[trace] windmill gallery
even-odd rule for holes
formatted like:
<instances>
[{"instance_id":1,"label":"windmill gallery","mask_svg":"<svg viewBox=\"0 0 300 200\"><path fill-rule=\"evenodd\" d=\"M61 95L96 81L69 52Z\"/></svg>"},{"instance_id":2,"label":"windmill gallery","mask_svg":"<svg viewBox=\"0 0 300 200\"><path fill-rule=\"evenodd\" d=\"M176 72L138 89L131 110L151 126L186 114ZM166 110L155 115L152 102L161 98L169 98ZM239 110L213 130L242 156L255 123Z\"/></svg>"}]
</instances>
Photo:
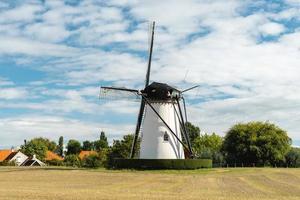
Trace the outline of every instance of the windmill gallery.
<instances>
[{"instance_id":1,"label":"windmill gallery","mask_svg":"<svg viewBox=\"0 0 300 200\"><path fill-rule=\"evenodd\" d=\"M102 86L100 93L101 97L106 97L115 92L128 93L135 95L141 99L140 107L136 127L134 138L129 159L114 159L114 163L113 166L117 168L163 168L190 169L207 167L211 167L212 160L206 159L196 159L192 150L188 134L184 123L187 122L187 117L185 101L183 94L197 87L195 86L184 90L180 90L170 86L165 83L154 82L150 83L151 64L154 36L155 21L153 22L151 28L151 39L148 64L144 89L141 90L116 87L110 87ZM140 136L141 142L139 154L136 159L135 157L137 150L137 142Z\"/></svg>"}]
</instances>

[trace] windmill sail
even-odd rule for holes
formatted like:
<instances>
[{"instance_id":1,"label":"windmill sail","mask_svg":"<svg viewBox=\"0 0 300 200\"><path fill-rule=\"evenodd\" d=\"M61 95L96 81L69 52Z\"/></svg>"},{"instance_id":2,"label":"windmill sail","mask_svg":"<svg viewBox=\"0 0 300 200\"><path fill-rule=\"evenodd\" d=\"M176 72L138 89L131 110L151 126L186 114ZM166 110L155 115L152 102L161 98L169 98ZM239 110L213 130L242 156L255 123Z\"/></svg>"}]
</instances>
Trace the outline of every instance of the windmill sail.
<instances>
[{"instance_id":1,"label":"windmill sail","mask_svg":"<svg viewBox=\"0 0 300 200\"><path fill-rule=\"evenodd\" d=\"M138 94L138 90L134 90L125 88L107 87L101 87L100 90L99 99L104 100L117 100L122 99L136 101L140 101L141 98L140 97Z\"/></svg>"},{"instance_id":2,"label":"windmill sail","mask_svg":"<svg viewBox=\"0 0 300 200\"><path fill-rule=\"evenodd\" d=\"M131 152L130 154L130 158L133 158L135 154L136 150L136 146L137 142L141 127L143 116L145 108L145 103L143 99L142 98L139 112L135 133L134 140L132 144ZM155 22L152 22L151 33L151 38L149 52L149 56L147 70L145 83L145 87L147 87L149 85L150 77L151 66L152 58L153 44L154 38L154 34Z\"/></svg>"}]
</instances>

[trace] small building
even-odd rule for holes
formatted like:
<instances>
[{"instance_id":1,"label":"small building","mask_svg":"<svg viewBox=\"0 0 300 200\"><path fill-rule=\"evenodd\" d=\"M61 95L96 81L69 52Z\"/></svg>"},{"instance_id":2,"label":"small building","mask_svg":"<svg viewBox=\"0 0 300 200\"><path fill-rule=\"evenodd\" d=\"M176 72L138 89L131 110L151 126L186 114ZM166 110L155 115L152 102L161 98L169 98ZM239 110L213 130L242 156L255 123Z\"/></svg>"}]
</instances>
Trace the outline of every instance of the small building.
<instances>
[{"instance_id":1,"label":"small building","mask_svg":"<svg viewBox=\"0 0 300 200\"><path fill-rule=\"evenodd\" d=\"M0 150L0 162L6 161L4 160L14 151L10 149L9 150L7 149L3 149L5 150Z\"/></svg>"},{"instance_id":2,"label":"small building","mask_svg":"<svg viewBox=\"0 0 300 200\"><path fill-rule=\"evenodd\" d=\"M39 158L38 160L34 154L33 156L24 161L25 162L20 165L23 166L46 166L46 164L39 160Z\"/></svg>"},{"instance_id":3,"label":"small building","mask_svg":"<svg viewBox=\"0 0 300 200\"><path fill-rule=\"evenodd\" d=\"M64 160L63 157L62 157L51 151L48 151L46 152L45 161L50 161L54 160L63 161Z\"/></svg>"},{"instance_id":4,"label":"small building","mask_svg":"<svg viewBox=\"0 0 300 200\"><path fill-rule=\"evenodd\" d=\"M97 152L95 151L81 151L79 154L79 158L82 160L87 157L91 155L97 155Z\"/></svg>"},{"instance_id":5,"label":"small building","mask_svg":"<svg viewBox=\"0 0 300 200\"><path fill-rule=\"evenodd\" d=\"M28 156L27 156L20 151L15 151L17 152L11 152L9 156L5 159L5 161L10 162L16 162L14 163L18 166L21 166L23 162L24 163L28 158Z\"/></svg>"}]
</instances>

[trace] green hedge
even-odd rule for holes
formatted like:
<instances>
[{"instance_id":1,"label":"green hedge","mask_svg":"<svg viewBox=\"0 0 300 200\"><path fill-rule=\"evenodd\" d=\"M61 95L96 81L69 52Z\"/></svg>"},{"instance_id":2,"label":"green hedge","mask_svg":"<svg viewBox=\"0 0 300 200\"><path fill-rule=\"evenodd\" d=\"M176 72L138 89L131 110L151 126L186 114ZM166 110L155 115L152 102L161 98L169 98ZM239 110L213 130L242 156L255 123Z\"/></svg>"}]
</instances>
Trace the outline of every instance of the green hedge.
<instances>
[{"instance_id":1,"label":"green hedge","mask_svg":"<svg viewBox=\"0 0 300 200\"><path fill-rule=\"evenodd\" d=\"M115 169L192 169L207 168L211 168L212 166L212 160L210 159L114 159L111 167Z\"/></svg>"}]
</instances>

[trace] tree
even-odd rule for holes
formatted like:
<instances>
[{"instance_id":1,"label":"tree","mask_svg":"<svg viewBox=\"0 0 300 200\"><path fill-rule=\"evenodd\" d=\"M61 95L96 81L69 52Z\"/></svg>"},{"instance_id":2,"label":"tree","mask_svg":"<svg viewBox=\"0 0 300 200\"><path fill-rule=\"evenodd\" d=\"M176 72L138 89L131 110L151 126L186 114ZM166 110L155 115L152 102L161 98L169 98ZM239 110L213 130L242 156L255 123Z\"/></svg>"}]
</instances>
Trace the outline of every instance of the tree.
<instances>
[{"instance_id":1,"label":"tree","mask_svg":"<svg viewBox=\"0 0 300 200\"><path fill-rule=\"evenodd\" d=\"M113 145L111 149L111 154L112 152L113 157L118 158L129 158L131 150L132 144L134 137L134 135L132 134L128 134L123 136L122 140L115 140L113 141ZM137 148L135 149L139 149L140 143L140 138L137 143ZM138 152L136 152L135 156L137 156Z\"/></svg>"},{"instance_id":2,"label":"tree","mask_svg":"<svg viewBox=\"0 0 300 200\"><path fill-rule=\"evenodd\" d=\"M88 168L98 168L102 166L103 166L102 163L102 157L101 159L100 155L96 154L91 154L93 155L90 155L84 158L84 160L82 162L82 166Z\"/></svg>"},{"instance_id":3,"label":"tree","mask_svg":"<svg viewBox=\"0 0 300 200\"><path fill-rule=\"evenodd\" d=\"M64 142L63 136L60 136L59 139L59 143L57 147L57 151L58 155L63 156L63 152L64 148L63 146Z\"/></svg>"},{"instance_id":4,"label":"tree","mask_svg":"<svg viewBox=\"0 0 300 200\"><path fill-rule=\"evenodd\" d=\"M222 162L222 155L221 150L223 142L223 141L222 137L214 133L210 135L207 134L201 135L194 140L194 147L193 149L195 153L198 157L204 158L208 158L213 159L214 163L218 163Z\"/></svg>"},{"instance_id":5,"label":"tree","mask_svg":"<svg viewBox=\"0 0 300 200\"><path fill-rule=\"evenodd\" d=\"M44 160L46 155L46 151L48 150L47 144L45 143L44 139L40 138L35 138L25 144L27 145L22 145L21 147L21 151L25 154L29 156L37 155L36 156L37 158L41 160Z\"/></svg>"},{"instance_id":6,"label":"tree","mask_svg":"<svg viewBox=\"0 0 300 200\"><path fill-rule=\"evenodd\" d=\"M84 141L82 146L82 150L89 151L91 151L93 148L93 143L87 140L88 141Z\"/></svg>"},{"instance_id":7,"label":"tree","mask_svg":"<svg viewBox=\"0 0 300 200\"><path fill-rule=\"evenodd\" d=\"M291 141L286 132L275 125L268 122L250 122L244 124L240 123L233 126L226 134L223 145L222 149L225 154L226 160L229 163L242 163L245 165L250 165L254 164L263 165L267 164L276 165L285 161L285 154L290 150Z\"/></svg>"},{"instance_id":8,"label":"tree","mask_svg":"<svg viewBox=\"0 0 300 200\"><path fill-rule=\"evenodd\" d=\"M100 139L94 142L94 144L95 150L99 151L103 149L108 148L108 143L106 135L105 137L105 132L101 131L100 135Z\"/></svg>"},{"instance_id":9,"label":"tree","mask_svg":"<svg viewBox=\"0 0 300 200\"><path fill-rule=\"evenodd\" d=\"M67 153L68 155L72 154L76 154L75 155L80 153L81 149L81 145L79 141L73 139L69 140L69 141L67 145Z\"/></svg>"},{"instance_id":10,"label":"tree","mask_svg":"<svg viewBox=\"0 0 300 200\"><path fill-rule=\"evenodd\" d=\"M200 128L196 126L195 126L191 123L190 122L186 122L185 124L187 132L188 132L188 134L192 147L194 146L195 140L196 138L200 136Z\"/></svg>"},{"instance_id":11,"label":"tree","mask_svg":"<svg viewBox=\"0 0 300 200\"><path fill-rule=\"evenodd\" d=\"M300 148L297 148L293 147L293 149L292 147L288 153L287 153L285 157L286 159L286 165L289 167L300 167Z\"/></svg>"}]
</instances>

